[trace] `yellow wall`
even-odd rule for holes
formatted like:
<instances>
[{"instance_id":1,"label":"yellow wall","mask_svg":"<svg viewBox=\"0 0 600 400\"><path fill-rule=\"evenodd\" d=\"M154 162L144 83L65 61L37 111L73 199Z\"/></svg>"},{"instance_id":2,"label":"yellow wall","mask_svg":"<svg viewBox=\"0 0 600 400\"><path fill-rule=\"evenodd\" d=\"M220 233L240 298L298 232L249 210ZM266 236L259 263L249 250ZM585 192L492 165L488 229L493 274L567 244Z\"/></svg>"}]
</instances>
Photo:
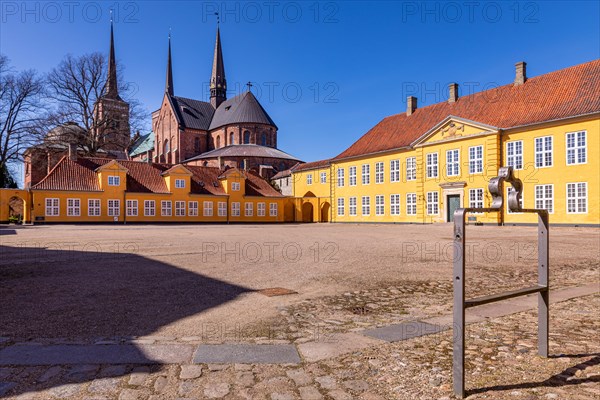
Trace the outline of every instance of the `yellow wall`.
<instances>
[{"instance_id":1,"label":"yellow wall","mask_svg":"<svg viewBox=\"0 0 600 400\"><path fill-rule=\"evenodd\" d=\"M9 210L10 202L11 198L15 197L20 198L23 202L23 222L29 222L31 218L30 213L30 209L31 205L30 194L26 190L18 189L0 189L0 223L7 223L9 219Z\"/></svg>"},{"instance_id":2,"label":"yellow wall","mask_svg":"<svg viewBox=\"0 0 600 400\"><path fill-rule=\"evenodd\" d=\"M314 197L309 195L311 193L316 197L330 197L330 166L297 172L293 172L292 176L293 186L293 197ZM320 176L321 178L321 173L325 173L326 177L325 183L321 183ZM312 176L312 184L308 184L308 175Z\"/></svg>"}]
</instances>

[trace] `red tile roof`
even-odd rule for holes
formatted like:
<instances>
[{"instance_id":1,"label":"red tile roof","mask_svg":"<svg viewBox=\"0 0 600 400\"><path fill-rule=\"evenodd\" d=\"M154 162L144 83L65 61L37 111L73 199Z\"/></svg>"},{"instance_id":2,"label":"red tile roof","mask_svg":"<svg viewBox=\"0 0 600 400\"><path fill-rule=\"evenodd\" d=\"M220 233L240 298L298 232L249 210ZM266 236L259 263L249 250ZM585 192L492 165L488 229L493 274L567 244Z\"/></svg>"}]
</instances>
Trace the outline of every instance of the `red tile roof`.
<instances>
[{"instance_id":1,"label":"red tile roof","mask_svg":"<svg viewBox=\"0 0 600 400\"><path fill-rule=\"evenodd\" d=\"M522 86L510 84L459 98L455 103L443 102L417 109L412 115L408 116L404 113L393 115L385 118L334 159L342 159L410 146L415 141L447 117L454 116L504 129L600 112L600 59L539 76L530 78Z\"/></svg>"},{"instance_id":2,"label":"red tile roof","mask_svg":"<svg viewBox=\"0 0 600 400\"><path fill-rule=\"evenodd\" d=\"M79 158L74 161L65 156L59 162L45 178L31 188L35 190L88 191L101 191L98 180L96 169L114 160L103 158ZM175 165L123 160L118 160L119 164L127 169L126 191L137 193L169 193L168 189L162 174ZM191 194L227 195L218 179L223 172L220 168L184 165L192 173L191 180ZM269 185L269 183L259 176L250 172L242 172L246 177L246 194L254 196L277 197L282 195Z\"/></svg>"},{"instance_id":3,"label":"red tile roof","mask_svg":"<svg viewBox=\"0 0 600 400\"><path fill-rule=\"evenodd\" d=\"M303 163L299 165L293 169L293 172L298 172L302 171L327 167L330 165L330 159L324 159L326 160L321 160L305 163Z\"/></svg>"}]
</instances>

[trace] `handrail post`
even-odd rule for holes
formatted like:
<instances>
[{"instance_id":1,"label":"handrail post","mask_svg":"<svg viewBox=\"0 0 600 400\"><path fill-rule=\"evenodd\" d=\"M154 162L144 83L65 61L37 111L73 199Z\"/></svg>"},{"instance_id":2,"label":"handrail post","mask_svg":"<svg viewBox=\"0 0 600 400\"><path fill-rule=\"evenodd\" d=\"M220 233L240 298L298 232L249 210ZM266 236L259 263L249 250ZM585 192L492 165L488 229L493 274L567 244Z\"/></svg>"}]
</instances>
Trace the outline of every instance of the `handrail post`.
<instances>
[{"instance_id":1,"label":"handrail post","mask_svg":"<svg viewBox=\"0 0 600 400\"><path fill-rule=\"evenodd\" d=\"M538 293L538 354L544 357L548 357L549 343L549 219L548 214L545 210L538 213L538 283L547 289Z\"/></svg>"},{"instance_id":2,"label":"handrail post","mask_svg":"<svg viewBox=\"0 0 600 400\"><path fill-rule=\"evenodd\" d=\"M464 350L465 342L465 282L464 278L465 272L465 209L460 209L455 212L454 217L454 239L453 262L453 282L454 294L453 317L453 380L454 392L457 397L463 398L465 393L464 389L465 379L464 375L465 367L464 369L465 354Z\"/></svg>"}]
</instances>

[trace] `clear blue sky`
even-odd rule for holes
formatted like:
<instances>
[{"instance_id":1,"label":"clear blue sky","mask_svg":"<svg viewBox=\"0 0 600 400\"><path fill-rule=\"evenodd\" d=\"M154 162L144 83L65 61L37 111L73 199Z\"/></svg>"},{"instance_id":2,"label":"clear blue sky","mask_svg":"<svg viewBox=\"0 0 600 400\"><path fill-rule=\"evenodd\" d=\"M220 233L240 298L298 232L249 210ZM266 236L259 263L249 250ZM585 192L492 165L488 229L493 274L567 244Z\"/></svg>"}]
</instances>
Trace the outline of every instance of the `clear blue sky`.
<instances>
[{"instance_id":1,"label":"clear blue sky","mask_svg":"<svg viewBox=\"0 0 600 400\"><path fill-rule=\"evenodd\" d=\"M0 5L0 51L8 56L16 69L33 68L44 74L57 64L67 52L77 55L95 51L108 52L109 9L115 8L116 60L125 67L124 79L139 86L138 98L150 112L158 107L164 88L167 40L168 30L172 27L175 94L207 100L207 84L210 74L216 26L214 10L221 10L221 31L228 84L234 95L250 80L262 91L256 94L279 127L279 148L307 161L336 156L384 117L404 111L406 95L417 95L420 106L446 100L448 82L458 82L464 89L468 84L476 90L512 82L514 75L514 63L523 60L528 63L528 75L533 76L600 58L600 10L598 1L570 2L407 2L187 2L181 1L59 2L3 1Z\"/></svg>"}]
</instances>

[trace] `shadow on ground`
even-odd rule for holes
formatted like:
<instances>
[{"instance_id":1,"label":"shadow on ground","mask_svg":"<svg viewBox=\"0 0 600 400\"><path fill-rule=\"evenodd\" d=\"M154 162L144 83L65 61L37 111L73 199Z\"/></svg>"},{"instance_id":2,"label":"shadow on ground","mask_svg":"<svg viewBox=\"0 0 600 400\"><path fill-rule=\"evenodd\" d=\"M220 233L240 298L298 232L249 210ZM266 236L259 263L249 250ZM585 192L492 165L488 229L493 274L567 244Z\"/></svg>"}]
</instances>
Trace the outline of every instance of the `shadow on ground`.
<instances>
[{"instance_id":1,"label":"shadow on ground","mask_svg":"<svg viewBox=\"0 0 600 400\"><path fill-rule=\"evenodd\" d=\"M134 246L122 247L117 251L103 251L93 244L79 251L66 249L58 250L30 246L16 247L0 246L0 291L2 299L0 303L0 337L9 337L9 342L40 338L64 339L68 342L79 340L85 343L111 338L149 335L163 326L228 302L251 290L187 271L168 264L136 255ZM89 369L75 367L73 373L45 385L44 388L93 379L94 375ZM157 368L160 363L147 357L141 349L131 346L129 350L135 352L138 357ZM126 368L113 368L109 376L119 376L131 372ZM18 394L29 390L18 384L9 394ZM61 351L70 351L66 345ZM5 344L3 351L11 348Z\"/></svg>"}]
</instances>

